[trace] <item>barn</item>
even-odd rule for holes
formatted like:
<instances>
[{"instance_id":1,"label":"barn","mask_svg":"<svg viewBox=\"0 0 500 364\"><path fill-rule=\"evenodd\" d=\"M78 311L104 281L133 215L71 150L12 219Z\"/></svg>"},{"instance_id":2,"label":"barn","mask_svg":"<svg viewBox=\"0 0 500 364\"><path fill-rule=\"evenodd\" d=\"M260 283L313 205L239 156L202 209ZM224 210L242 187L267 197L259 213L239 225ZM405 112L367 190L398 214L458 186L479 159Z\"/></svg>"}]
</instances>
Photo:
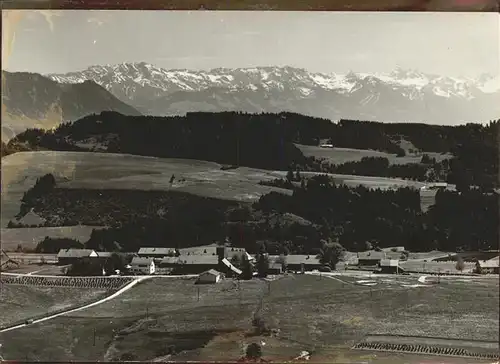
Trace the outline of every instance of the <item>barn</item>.
<instances>
[{"instance_id":1,"label":"barn","mask_svg":"<svg viewBox=\"0 0 500 364\"><path fill-rule=\"evenodd\" d=\"M219 272L213 269L204 272L200 274L196 283L199 284L214 284L219 282L222 278L222 273Z\"/></svg>"},{"instance_id":2,"label":"barn","mask_svg":"<svg viewBox=\"0 0 500 364\"><path fill-rule=\"evenodd\" d=\"M317 257L313 255L285 255L286 266L288 271L297 272L318 270L322 265Z\"/></svg>"},{"instance_id":3,"label":"barn","mask_svg":"<svg viewBox=\"0 0 500 364\"><path fill-rule=\"evenodd\" d=\"M171 248L146 247L141 247L138 252L137 255L142 258L153 258L159 260L160 260L165 257L175 255L175 249Z\"/></svg>"},{"instance_id":4,"label":"barn","mask_svg":"<svg viewBox=\"0 0 500 364\"><path fill-rule=\"evenodd\" d=\"M499 258L495 259L479 261L476 264L476 271L481 274L499 274Z\"/></svg>"},{"instance_id":5,"label":"barn","mask_svg":"<svg viewBox=\"0 0 500 364\"><path fill-rule=\"evenodd\" d=\"M76 262L85 258L94 258L99 256L94 250L88 249L79 249L71 248L69 249L61 249L57 255L58 264L66 265L73 264Z\"/></svg>"},{"instance_id":6,"label":"barn","mask_svg":"<svg viewBox=\"0 0 500 364\"><path fill-rule=\"evenodd\" d=\"M358 255L358 265L361 266L377 266L380 264L381 260L386 259L386 255L385 252L379 251L381 252L375 251L368 251L364 252L359 252Z\"/></svg>"}]
</instances>

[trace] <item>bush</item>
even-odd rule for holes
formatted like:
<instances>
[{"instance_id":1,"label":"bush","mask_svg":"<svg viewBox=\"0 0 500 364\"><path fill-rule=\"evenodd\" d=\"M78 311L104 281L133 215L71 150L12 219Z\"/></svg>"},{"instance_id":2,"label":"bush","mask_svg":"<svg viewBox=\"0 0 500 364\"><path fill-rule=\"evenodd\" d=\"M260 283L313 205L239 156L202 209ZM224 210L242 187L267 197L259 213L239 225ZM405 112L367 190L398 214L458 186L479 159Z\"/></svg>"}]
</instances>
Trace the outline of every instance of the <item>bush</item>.
<instances>
[{"instance_id":1,"label":"bush","mask_svg":"<svg viewBox=\"0 0 500 364\"><path fill-rule=\"evenodd\" d=\"M260 345L256 343L252 343L247 347L246 352L246 358L249 359L255 360L261 358L262 356L262 349Z\"/></svg>"}]
</instances>

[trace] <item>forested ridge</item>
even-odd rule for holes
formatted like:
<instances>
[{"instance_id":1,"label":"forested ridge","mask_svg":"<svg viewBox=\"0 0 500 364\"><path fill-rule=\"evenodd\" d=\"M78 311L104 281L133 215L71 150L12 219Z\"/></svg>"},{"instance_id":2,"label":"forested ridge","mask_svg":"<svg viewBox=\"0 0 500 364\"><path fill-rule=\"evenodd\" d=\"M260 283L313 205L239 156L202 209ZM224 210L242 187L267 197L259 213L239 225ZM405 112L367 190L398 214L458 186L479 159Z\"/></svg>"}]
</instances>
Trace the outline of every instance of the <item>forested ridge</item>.
<instances>
[{"instance_id":1,"label":"forested ridge","mask_svg":"<svg viewBox=\"0 0 500 364\"><path fill-rule=\"evenodd\" d=\"M421 211L419 192L411 188L383 191L359 187L354 189L337 185L325 174L302 180L299 186L292 185L293 192L291 196L273 192L263 196L254 204L239 203L195 196L185 193L168 191L58 189L50 176L41 178L35 187L24 195L22 208L25 212L32 208L38 214L47 219L47 225L59 226L83 224L106 226L101 230L94 230L86 246L93 249L112 251L136 251L140 246L177 247L197 246L229 239L233 246L246 248L250 252L257 252L263 245L269 253L281 253L318 254L323 245L322 241L337 241L349 251L364 251L367 242L376 247L404 246L411 251L428 251L436 249L445 251L495 249L498 245L499 222L498 194L469 190L461 192L439 191L436 197L436 204L425 213Z\"/></svg>"},{"instance_id":2,"label":"forested ridge","mask_svg":"<svg viewBox=\"0 0 500 364\"><path fill-rule=\"evenodd\" d=\"M269 169L295 169L352 174L363 174L407 178L425 181L439 180L467 187L471 185L479 186L489 190L498 185L498 120L485 125L471 124L456 126L445 126L409 123L388 123L342 120L338 122L291 113L269 114L249 114L238 112L207 113L203 112L189 113L184 116L161 117L147 116L125 116L115 112L103 112L98 115L91 115L70 123L63 124L53 131L34 129L27 130L9 142L11 148L17 145L39 149L89 151L85 144L98 144L102 151L150 156L209 160L224 164ZM312 157L307 157L293 144L318 145L322 139L328 141L336 147L371 149L404 156L405 151L400 144L402 140L412 143L414 147L423 152L451 153L454 157L449 161L414 163L407 165L388 166L384 159L373 158L341 165L333 165Z\"/></svg>"}]
</instances>

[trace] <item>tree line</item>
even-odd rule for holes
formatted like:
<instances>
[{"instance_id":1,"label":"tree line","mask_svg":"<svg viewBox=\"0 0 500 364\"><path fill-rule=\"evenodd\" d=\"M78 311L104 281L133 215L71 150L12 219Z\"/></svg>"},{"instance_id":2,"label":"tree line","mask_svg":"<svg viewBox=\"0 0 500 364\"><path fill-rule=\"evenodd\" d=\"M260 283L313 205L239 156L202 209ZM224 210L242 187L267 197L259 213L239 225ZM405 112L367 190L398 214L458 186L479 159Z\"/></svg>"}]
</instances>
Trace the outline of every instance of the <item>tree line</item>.
<instances>
[{"instance_id":1,"label":"tree line","mask_svg":"<svg viewBox=\"0 0 500 364\"><path fill-rule=\"evenodd\" d=\"M101 251L136 251L143 245L178 248L203 245L229 240L234 247L241 247L252 253L264 251L273 254L320 254L325 247L325 242L338 244L350 251L364 251L368 242L374 249L402 245L411 251L428 251L437 249L446 251L496 249L498 241L498 193L487 194L477 190L467 190L460 192L438 191L435 204L426 212L421 211L419 191L409 188L393 190L368 189L363 187L351 188L336 184L326 175L319 175L292 186L292 196L271 192L252 204L200 197L173 191L139 191L117 190L51 189L42 196L28 192L25 207L34 207L38 214L50 221L57 215L57 225L75 225L79 224L105 226L105 228L93 231L85 247Z\"/></svg>"},{"instance_id":2,"label":"tree line","mask_svg":"<svg viewBox=\"0 0 500 364\"><path fill-rule=\"evenodd\" d=\"M8 147L12 148L16 145L28 145L33 148L68 151L84 151L89 150L78 146L78 142L93 140L105 145L108 152L175 158L202 159L229 165L273 169L297 168L324 172L335 170L359 173L381 168L381 172L393 177L410 178L420 180L447 180L451 183L467 186L474 185L490 189L498 186L498 120L485 125L471 124L456 126L447 126L407 123L386 123L346 120L340 120L337 124L328 120L291 113L270 114L272 113L250 114L238 112L227 112L215 113L201 112L189 113L184 116L161 117L145 116L125 116L115 112L103 112L98 115L90 115L71 123L62 124L55 130L28 129L9 142ZM393 166L386 166L385 160L366 160L341 166L332 166L314 158L306 158L294 144L318 145L321 140L327 140L336 147L371 149L405 156L405 150L400 146L403 140L411 143L417 150L426 152L449 153L455 157L448 162L427 163Z\"/></svg>"}]
</instances>

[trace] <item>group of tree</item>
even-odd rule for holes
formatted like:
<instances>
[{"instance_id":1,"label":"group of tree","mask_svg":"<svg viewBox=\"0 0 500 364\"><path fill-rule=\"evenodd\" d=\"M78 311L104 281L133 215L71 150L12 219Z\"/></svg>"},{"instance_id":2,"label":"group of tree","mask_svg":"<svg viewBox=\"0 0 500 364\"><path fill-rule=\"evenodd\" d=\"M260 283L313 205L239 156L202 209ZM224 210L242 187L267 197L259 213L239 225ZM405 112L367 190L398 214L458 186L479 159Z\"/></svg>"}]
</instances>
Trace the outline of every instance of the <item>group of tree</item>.
<instances>
[{"instance_id":1,"label":"group of tree","mask_svg":"<svg viewBox=\"0 0 500 364\"><path fill-rule=\"evenodd\" d=\"M80 249L85 246L79 241L74 239L68 238L55 238L46 236L43 240L38 243L35 249L35 253L56 254L62 249L69 249L73 248Z\"/></svg>"},{"instance_id":2,"label":"group of tree","mask_svg":"<svg viewBox=\"0 0 500 364\"><path fill-rule=\"evenodd\" d=\"M33 187L32 187L25 192L21 200L21 206L20 210L19 217L24 216L28 212L30 207L29 205L31 202L48 194L53 190L56 185L56 181L54 176L49 173L37 179Z\"/></svg>"},{"instance_id":3,"label":"group of tree","mask_svg":"<svg viewBox=\"0 0 500 364\"><path fill-rule=\"evenodd\" d=\"M241 247L252 253L266 252L270 254L304 254L319 255L325 252L325 240L330 247L334 241L350 251L360 251L365 249L366 242L372 242L379 247L403 245L412 251L426 251L436 249L451 251L458 249L475 250L494 248L498 240L498 194L472 189L459 192L439 191L435 198L435 204L425 213L421 211L419 191L411 188L392 190L367 189L363 187L351 188L344 185L336 185L328 175L319 175L308 179L298 186L294 186L291 195L274 192L264 195L253 205L191 195L186 193L169 191L96 190L52 188L54 178L50 176L41 178L34 188L35 192L27 191L23 202L24 208L36 207L40 214L49 219L56 216L58 224L69 226L78 224L108 226L94 231L84 246L100 251L137 251L144 243L177 248L195 246L228 239L234 246ZM45 251L56 249L50 239L39 246ZM70 248L74 242L65 241ZM47 191L41 196L41 190Z\"/></svg>"},{"instance_id":4,"label":"group of tree","mask_svg":"<svg viewBox=\"0 0 500 364\"><path fill-rule=\"evenodd\" d=\"M268 169L286 169L292 166L299 166L301 170L332 171L338 170L342 173L366 173L423 180L427 178L439 180L440 176L430 173L429 160L404 166L388 166L384 159L375 159L337 166L326 165L326 170L321 166L325 164L312 158L306 158L294 144L318 145L320 140L327 139L336 147L378 150L402 156L405 152L400 145L402 139L413 144L417 150L438 153L448 153L454 156L450 163L450 183L490 187L498 185L498 120L485 125L471 124L456 126L447 126L406 123L386 123L344 120L334 123L327 120L290 113L272 114L268 113L250 114L235 112L207 113L203 112L189 113L184 116L161 117L143 116L125 116L115 112L104 112L98 115L90 115L74 122L62 124L55 130L29 129L11 140L7 146L23 145L54 150L87 150L77 146L77 142L95 138L105 141L108 152L164 157L202 159L229 165L254 167Z\"/></svg>"},{"instance_id":5,"label":"group of tree","mask_svg":"<svg viewBox=\"0 0 500 364\"><path fill-rule=\"evenodd\" d=\"M71 276L98 276L114 274L117 269L122 272L126 270L126 266L131 259L129 256L115 252L109 257L105 259L87 257L76 261L67 268L65 274Z\"/></svg>"}]
</instances>

